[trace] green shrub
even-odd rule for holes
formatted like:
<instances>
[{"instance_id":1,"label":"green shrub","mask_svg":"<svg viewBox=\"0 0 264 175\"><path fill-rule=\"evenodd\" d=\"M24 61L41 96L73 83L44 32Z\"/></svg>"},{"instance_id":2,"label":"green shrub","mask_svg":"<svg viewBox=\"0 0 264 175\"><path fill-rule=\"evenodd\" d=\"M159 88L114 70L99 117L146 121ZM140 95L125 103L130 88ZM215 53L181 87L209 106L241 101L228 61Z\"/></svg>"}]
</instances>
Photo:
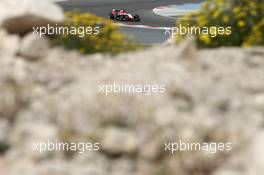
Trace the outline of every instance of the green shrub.
<instances>
[{"instance_id":1,"label":"green shrub","mask_svg":"<svg viewBox=\"0 0 264 175\"><path fill-rule=\"evenodd\" d=\"M190 15L186 15L185 17L177 22L177 26L180 24L184 26L203 27L211 28L214 27L222 27L226 28L231 27L231 32L224 31L223 33L213 36L209 33L204 33L195 35L198 47L203 48L208 48L224 46L243 46L260 45L264 45L264 32L263 28L264 14L264 0L212 0L203 4L202 8L198 13ZM186 36L177 35L176 40L180 41Z\"/></svg>"},{"instance_id":2,"label":"green shrub","mask_svg":"<svg viewBox=\"0 0 264 175\"><path fill-rule=\"evenodd\" d=\"M264 45L264 20L263 18L260 22L253 26L251 33L246 38L245 42L243 44L244 46L259 45Z\"/></svg>"},{"instance_id":3,"label":"green shrub","mask_svg":"<svg viewBox=\"0 0 264 175\"><path fill-rule=\"evenodd\" d=\"M67 49L75 49L79 50L82 54L90 54L98 52L109 53L114 54L122 52L127 51L133 50L137 48L136 44L132 40L125 37L122 34L118 33L118 26L114 25L110 20L104 19L87 13L70 12L65 14L66 18L64 27L71 29L76 29L76 31L72 30L70 34L66 33L58 35L55 39L55 44L63 46ZM89 31L86 33L84 33L84 28Z\"/></svg>"}]
</instances>

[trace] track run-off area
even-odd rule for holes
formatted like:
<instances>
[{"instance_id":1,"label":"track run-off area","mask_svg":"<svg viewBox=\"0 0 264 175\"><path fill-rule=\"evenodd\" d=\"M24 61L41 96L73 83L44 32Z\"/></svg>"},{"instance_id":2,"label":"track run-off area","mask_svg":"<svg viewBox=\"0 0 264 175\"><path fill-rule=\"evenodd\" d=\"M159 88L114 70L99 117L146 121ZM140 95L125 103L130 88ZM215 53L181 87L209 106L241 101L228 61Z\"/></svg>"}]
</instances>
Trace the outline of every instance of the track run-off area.
<instances>
[{"instance_id":1,"label":"track run-off area","mask_svg":"<svg viewBox=\"0 0 264 175\"><path fill-rule=\"evenodd\" d=\"M120 25L120 32L126 35L132 36L138 43L145 44L157 44L162 43L168 39L171 35L165 35L164 28L167 27L174 27L177 19L173 14L173 17L166 15L166 10L161 12L165 14L164 15L157 13L157 9L164 7L173 5L179 6L179 10L184 11L183 7L193 7L194 2L195 4L203 2L202 0L54 0L66 11L77 10L84 13L92 13L98 16L102 17L107 18L112 9L116 9L120 8L125 9L129 12L133 14L138 14L142 20L139 22L118 22L118 25ZM167 12L171 13L171 9Z\"/></svg>"}]
</instances>

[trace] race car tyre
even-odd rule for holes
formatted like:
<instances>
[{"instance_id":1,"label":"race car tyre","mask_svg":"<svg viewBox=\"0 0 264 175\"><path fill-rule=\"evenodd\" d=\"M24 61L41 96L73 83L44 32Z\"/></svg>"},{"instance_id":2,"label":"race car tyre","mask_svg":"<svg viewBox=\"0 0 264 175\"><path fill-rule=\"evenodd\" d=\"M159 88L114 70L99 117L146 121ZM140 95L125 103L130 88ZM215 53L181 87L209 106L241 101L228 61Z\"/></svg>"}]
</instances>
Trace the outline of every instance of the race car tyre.
<instances>
[{"instance_id":1,"label":"race car tyre","mask_svg":"<svg viewBox=\"0 0 264 175\"><path fill-rule=\"evenodd\" d=\"M109 19L113 20L114 18L114 16L111 12L109 15Z\"/></svg>"},{"instance_id":2,"label":"race car tyre","mask_svg":"<svg viewBox=\"0 0 264 175\"><path fill-rule=\"evenodd\" d=\"M134 21L138 22L139 20L140 22L140 18L139 15L134 15Z\"/></svg>"}]
</instances>

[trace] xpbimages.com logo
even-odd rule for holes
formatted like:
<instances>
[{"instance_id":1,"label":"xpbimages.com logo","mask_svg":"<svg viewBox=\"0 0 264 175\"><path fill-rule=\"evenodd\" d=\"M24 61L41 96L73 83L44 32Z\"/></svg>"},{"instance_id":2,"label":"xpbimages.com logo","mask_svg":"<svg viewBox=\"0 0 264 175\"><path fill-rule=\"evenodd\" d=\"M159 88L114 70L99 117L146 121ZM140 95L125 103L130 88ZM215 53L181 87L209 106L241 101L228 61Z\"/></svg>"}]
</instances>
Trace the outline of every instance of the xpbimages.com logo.
<instances>
[{"instance_id":1,"label":"xpbimages.com logo","mask_svg":"<svg viewBox=\"0 0 264 175\"><path fill-rule=\"evenodd\" d=\"M48 151L50 152L53 151L72 151L77 152L80 154L90 151L99 151L100 147L100 143L95 143L85 142L79 143L71 142L67 142L51 141L49 140L45 142L37 142L33 143L33 151L41 154Z\"/></svg>"},{"instance_id":2,"label":"xpbimages.com logo","mask_svg":"<svg viewBox=\"0 0 264 175\"><path fill-rule=\"evenodd\" d=\"M34 35L38 35L41 37L47 35L77 35L81 38L87 35L98 35L100 32L100 27L98 26L93 27L89 26L84 27L84 26L75 27L73 26L61 26L57 24L56 25L52 25L48 24L47 26L39 27L33 27L33 33Z\"/></svg>"},{"instance_id":3,"label":"xpbimages.com logo","mask_svg":"<svg viewBox=\"0 0 264 175\"><path fill-rule=\"evenodd\" d=\"M196 26L192 26L189 24L186 26L181 25L174 27L169 27L165 28L165 35L200 35L204 34L209 35L213 38L218 36L219 35L231 35L232 33L232 27L223 27L219 26L205 27L207 26L202 27Z\"/></svg>"},{"instance_id":4,"label":"xpbimages.com logo","mask_svg":"<svg viewBox=\"0 0 264 175\"><path fill-rule=\"evenodd\" d=\"M180 142L167 142L164 144L164 148L165 152L169 152L169 153L173 154L179 151L205 151L214 154L220 151L223 152L228 152L232 151L232 143L228 142L229 143L209 143L205 142L203 143L185 142L181 140L178 141Z\"/></svg>"},{"instance_id":5,"label":"xpbimages.com logo","mask_svg":"<svg viewBox=\"0 0 264 175\"><path fill-rule=\"evenodd\" d=\"M134 93L143 94L147 96L153 94L166 92L166 85L164 84L122 84L124 83L119 84L115 82L111 83L113 84L109 84L99 85L98 88L99 93L103 93L103 94L107 95L111 93Z\"/></svg>"}]
</instances>

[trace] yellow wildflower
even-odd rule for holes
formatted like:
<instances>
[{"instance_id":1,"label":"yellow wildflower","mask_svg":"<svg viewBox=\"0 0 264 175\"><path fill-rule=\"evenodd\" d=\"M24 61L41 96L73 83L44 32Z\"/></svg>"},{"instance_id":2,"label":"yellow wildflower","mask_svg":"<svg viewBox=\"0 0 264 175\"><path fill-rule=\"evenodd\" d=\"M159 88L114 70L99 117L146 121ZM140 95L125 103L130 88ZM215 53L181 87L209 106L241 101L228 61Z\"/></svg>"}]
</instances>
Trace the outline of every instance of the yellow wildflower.
<instances>
[{"instance_id":1,"label":"yellow wildflower","mask_svg":"<svg viewBox=\"0 0 264 175\"><path fill-rule=\"evenodd\" d=\"M203 42L207 44L209 44L211 41L211 39L209 35L205 34L201 34L200 36L199 34L199 39Z\"/></svg>"},{"instance_id":2,"label":"yellow wildflower","mask_svg":"<svg viewBox=\"0 0 264 175\"><path fill-rule=\"evenodd\" d=\"M222 19L224 23L228 23L229 21L229 16L225 15L225 17L224 15Z\"/></svg>"},{"instance_id":3,"label":"yellow wildflower","mask_svg":"<svg viewBox=\"0 0 264 175\"><path fill-rule=\"evenodd\" d=\"M240 27L244 27L246 25L244 21L243 20L239 20L238 23L239 28Z\"/></svg>"}]
</instances>

